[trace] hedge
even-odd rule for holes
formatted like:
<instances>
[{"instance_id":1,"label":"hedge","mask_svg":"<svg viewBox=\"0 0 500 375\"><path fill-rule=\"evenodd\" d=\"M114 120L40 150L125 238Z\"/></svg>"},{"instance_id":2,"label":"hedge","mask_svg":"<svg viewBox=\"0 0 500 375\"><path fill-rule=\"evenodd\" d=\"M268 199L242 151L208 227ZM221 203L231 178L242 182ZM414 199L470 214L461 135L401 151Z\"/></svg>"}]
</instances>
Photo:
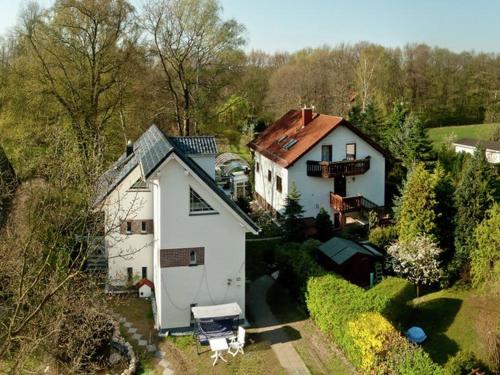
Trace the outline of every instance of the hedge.
<instances>
[{"instance_id":1,"label":"hedge","mask_svg":"<svg viewBox=\"0 0 500 375\"><path fill-rule=\"evenodd\" d=\"M356 367L365 373L382 374L441 374L442 370L422 349L413 345L401 336L392 325L381 313L389 307L391 302L391 298L375 292L370 293L335 274L327 274L321 276L311 277L307 283L306 303L311 317L315 322L319 329L333 339Z\"/></svg>"},{"instance_id":2,"label":"hedge","mask_svg":"<svg viewBox=\"0 0 500 375\"><path fill-rule=\"evenodd\" d=\"M312 254L315 249L319 246L320 242L316 240L306 240L303 244L293 243L287 243L277 248L276 260L279 265L280 273L280 280L290 291L302 306L305 307L305 300L307 281L310 277L324 274L324 269L317 263Z\"/></svg>"}]
</instances>

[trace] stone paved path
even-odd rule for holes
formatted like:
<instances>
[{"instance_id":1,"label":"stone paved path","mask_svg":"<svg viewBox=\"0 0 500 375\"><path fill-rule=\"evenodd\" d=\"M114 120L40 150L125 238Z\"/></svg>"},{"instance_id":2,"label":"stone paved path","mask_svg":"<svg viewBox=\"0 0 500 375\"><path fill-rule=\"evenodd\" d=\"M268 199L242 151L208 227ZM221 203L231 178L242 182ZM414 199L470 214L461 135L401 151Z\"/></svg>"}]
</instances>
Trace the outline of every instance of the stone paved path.
<instances>
[{"instance_id":1,"label":"stone paved path","mask_svg":"<svg viewBox=\"0 0 500 375\"><path fill-rule=\"evenodd\" d=\"M274 281L271 277L266 275L259 278L250 284L248 295L249 307L256 320L255 322L256 332L261 333L263 337L271 343L271 347L275 353L280 363L288 374L301 375L311 375L303 361L296 351L285 331L282 329L285 325L280 323L273 314L268 305L266 300L267 292Z\"/></svg>"},{"instance_id":2,"label":"stone paved path","mask_svg":"<svg viewBox=\"0 0 500 375\"><path fill-rule=\"evenodd\" d=\"M142 347L146 347L148 352L154 352L156 357L160 359L159 366L163 368L162 375L173 375L174 373L170 367L170 363L165 357L165 352L157 350L157 348L154 344L148 345L148 343L133 325L132 323L127 321L125 317L121 316L117 316L118 321L125 327L126 327L131 336L133 340L137 341L137 345Z\"/></svg>"}]
</instances>

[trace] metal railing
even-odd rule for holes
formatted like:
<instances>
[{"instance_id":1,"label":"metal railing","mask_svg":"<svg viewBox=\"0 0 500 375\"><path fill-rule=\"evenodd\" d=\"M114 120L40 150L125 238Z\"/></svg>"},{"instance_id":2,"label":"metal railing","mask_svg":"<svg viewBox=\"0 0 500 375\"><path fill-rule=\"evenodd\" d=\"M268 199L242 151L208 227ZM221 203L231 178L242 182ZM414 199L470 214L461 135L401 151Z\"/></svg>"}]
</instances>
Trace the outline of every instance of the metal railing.
<instances>
[{"instance_id":1,"label":"metal railing","mask_svg":"<svg viewBox=\"0 0 500 375\"><path fill-rule=\"evenodd\" d=\"M331 178L338 176L348 176L364 174L370 169L370 158L368 157L364 159L348 160L334 162L316 161L307 160L307 175L313 177Z\"/></svg>"}]
</instances>

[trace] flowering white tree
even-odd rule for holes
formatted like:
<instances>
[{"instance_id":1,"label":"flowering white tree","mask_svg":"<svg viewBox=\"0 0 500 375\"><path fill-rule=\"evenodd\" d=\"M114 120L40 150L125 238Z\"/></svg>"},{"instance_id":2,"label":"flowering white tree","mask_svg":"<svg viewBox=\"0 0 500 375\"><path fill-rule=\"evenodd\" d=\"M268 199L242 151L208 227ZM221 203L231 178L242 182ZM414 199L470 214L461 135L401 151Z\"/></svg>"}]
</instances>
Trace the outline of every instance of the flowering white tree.
<instances>
[{"instance_id":1,"label":"flowering white tree","mask_svg":"<svg viewBox=\"0 0 500 375\"><path fill-rule=\"evenodd\" d=\"M392 244L387 251L390 256L388 262L392 267L396 274L408 280L416 286L417 298L419 295L419 285L427 285L439 281L442 275L439 258L442 251L428 236L417 236L415 239L403 242L399 241Z\"/></svg>"}]
</instances>

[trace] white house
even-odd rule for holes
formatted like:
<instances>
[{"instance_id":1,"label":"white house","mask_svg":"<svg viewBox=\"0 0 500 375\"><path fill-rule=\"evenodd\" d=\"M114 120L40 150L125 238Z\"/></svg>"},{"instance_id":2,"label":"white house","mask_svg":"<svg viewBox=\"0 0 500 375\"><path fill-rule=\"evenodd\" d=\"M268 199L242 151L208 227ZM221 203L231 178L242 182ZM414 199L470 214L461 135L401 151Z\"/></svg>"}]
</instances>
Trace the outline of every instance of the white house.
<instances>
[{"instance_id":1,"label":"white house","mask_svg":"<svg viewBox=\"0 0 500 375\"><path fill-rule=\"evenodd\" d=\"M382 207L385 203L385 177L387 152L362 132L343 118L313 112L309 107L301 110L291 110L255 138L248 146L254 151L255 165L255 191L257 199L263 206L273 212L282 213L285 205L285 200L292 185L296 186L301 195L301 203L305 211L304 217L315 217L323 206L340 225L345 224L346 216L353 215L361 210Z\"/></svg>"},{"instance_id":2,"label":"white house","mask_svg":"<svg viewBox=\"0 0 500 375\"><path fill-rule=\"evenodd\" d=\"M496 141L484 141L473 139L466 138L455 141L453 144L456 153L463 152L472 154L476 151L477 145L485 150L485 156L488 162L494 164L500 163L500 142Z\"/></svg>"},{"instance_id":3,"label":"white house","mask_svg":"<svg viewBox=\"0 0 500 375\"><path fill-rule=\"evenodd\" d=\"M191 307L236 302L241 306L243 320L245 303L245 232L257 233L258 229L248 216L239 209L232 200L217 187L214 180L215 170L216 143L213 137L166 137L154 124L133 144L129 144L126 151L118 160L100 179L97 201L98 208L104 212L106 253L108 260L109 287L114 288L136 283L140 279L150 279L154 284L154 296L157 308L156 327L161 331L186 331L191 323Z\"/></svg>"}]
</instances>

